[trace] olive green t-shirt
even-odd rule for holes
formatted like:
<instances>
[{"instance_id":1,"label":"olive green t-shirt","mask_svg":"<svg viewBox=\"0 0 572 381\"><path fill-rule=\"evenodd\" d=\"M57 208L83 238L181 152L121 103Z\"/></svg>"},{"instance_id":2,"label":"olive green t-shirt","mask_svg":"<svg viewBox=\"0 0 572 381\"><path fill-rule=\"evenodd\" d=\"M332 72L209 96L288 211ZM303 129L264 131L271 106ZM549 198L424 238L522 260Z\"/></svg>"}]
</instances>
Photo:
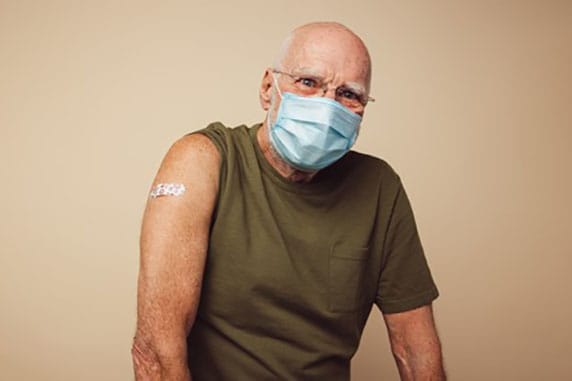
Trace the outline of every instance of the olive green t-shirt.
<instances>
[{"instance_id":1,"label":"olive green t-shirt","mask_svg":"<svg viewBox=\"0 0 572 381\"><path fill-rule=\"evenodd\" d=\"M189 365L194 381L349 380L349 363L356 350L367 318L374 302L384 314L400 312L430 303L438 294L425 258L410 204L399 177L385 161L371 156L351 151L335 163L319 172L309 184L288 182L267 162L259 147L256 134L260 126L228 128L218 122L198 132L210 137L222 156L219 192L211 226L209 247L198 314L188 338Z\"/></svg>"}]
</instances>

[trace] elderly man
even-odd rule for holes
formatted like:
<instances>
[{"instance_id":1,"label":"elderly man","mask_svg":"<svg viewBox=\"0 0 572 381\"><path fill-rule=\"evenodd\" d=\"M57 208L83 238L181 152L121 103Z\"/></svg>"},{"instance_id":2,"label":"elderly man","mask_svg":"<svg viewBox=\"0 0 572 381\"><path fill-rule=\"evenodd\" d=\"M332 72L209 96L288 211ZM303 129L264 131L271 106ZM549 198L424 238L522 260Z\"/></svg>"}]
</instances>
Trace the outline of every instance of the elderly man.
<instances>
[{"instance_id":1,"label":"elderly man","mask_svg":"<svg viewBox=\"0 0 572 381\"><path fill-rule=\"evenodd\" d=\"M385 161L349 150L356 140L369 93L371 70L369 53L360 38L338 23L313 23L295 29L286 40L273 67L265 70L260 89L260 102L267 115L263 123L250 127L228 128L218 123L181 138L170 148L156 176L142 225L137 328L132 351L136 380L288 380L349 380L350 364L373 303L382 310L392 347L402 380L445 380L431 306L438 293L426 262L407 195L398 175Z\"/></svg>"}]
</instances>

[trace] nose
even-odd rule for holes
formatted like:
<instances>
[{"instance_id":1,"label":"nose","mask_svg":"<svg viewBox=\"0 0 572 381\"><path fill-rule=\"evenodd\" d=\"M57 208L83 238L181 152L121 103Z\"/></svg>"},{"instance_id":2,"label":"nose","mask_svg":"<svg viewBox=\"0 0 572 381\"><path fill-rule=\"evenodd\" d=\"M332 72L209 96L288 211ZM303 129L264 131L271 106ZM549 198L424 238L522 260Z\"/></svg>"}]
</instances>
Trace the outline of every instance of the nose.
<instances>
[{"instance_id":1,"label":"nose","mask_svg":"<svg viewBox=\"0 0 572 381\"><path fill-rule=\"evenodd\" d=\"M334 87L324 87L323 90L323 97L328 98L335 100L336 98L336 88Z\"/></svg>"}]
</instances>

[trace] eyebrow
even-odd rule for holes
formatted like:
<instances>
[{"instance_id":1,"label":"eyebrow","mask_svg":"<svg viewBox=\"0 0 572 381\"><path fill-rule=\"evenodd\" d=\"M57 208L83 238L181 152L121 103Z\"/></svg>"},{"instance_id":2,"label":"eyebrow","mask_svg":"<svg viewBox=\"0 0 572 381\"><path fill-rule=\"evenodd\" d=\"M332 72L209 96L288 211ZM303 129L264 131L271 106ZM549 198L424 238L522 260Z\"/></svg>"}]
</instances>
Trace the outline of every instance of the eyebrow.
<instances>
[{"instance_id":1,"label":"eyebrow","mask_svg":"<svg viewBox=\"0 0 572 381\"><path fill-rule=\"evenodd\" d=\"M323 79L324 77L320 71L310 67L301 67L292 69L292 74L296 76L308 76L319 79ZM366 90L365 86L359 83L355 82L344 82L337 88L343 87L353 91L362 95L366 95Z\"/></svg>"},{"instance_id":2,"label":"eyebrow","mask_svg":"<svg viewBox=\"0 0 572 381\"><path fill-rule=\"evenodd\" d=\"M366 91L365 86L355 82L347 82L342 86L344 86L353 91L362 95L366 95Z\"/></svg>"}]
</instances>

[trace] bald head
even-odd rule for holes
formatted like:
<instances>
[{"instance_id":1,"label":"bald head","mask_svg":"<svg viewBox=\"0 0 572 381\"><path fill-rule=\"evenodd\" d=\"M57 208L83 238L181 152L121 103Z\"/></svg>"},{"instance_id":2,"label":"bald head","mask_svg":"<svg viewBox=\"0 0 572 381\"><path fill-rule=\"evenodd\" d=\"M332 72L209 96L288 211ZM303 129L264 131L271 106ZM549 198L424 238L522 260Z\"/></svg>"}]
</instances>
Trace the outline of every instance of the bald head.
<instances>
[{"instance_id":1,"label":"bald head","mask_svg":"<svg viewBox=\"0 0 572 381\"><path fill-rule=\"evenodd\" d=\"M369 100L371 73L371 61L367 48L361 39L348 28L341 24L332 22L318 22L304 25L297 28L290 33L283 43L279 54L274 63L274 68L266 68L261 84L259 94L260 102L263 109L271 112L270 116L275 115L280 103L280 99L277 95L277 91L290 92L300 95L300 88L292 79L313 81L322 84L324 92L318 96L328 97L337 101L339 97L338 89L348 89L360 98ZM358 108L351 110L363 116L364 108Z\"/></svg>"},{"instance_id":2,"label":"bald head","mask_svg":"<svg viewBox=\"0 0 572 381\"><path fill-rule=\"evenodd\" d=\"M369 90L371 75L371 62L368 50L359 36L342 24L333 22L314 22L299 27L293 30L284 41L274 63L275 69L292 69L299 65L309 66L315 61L317 65L334 64L333 70L349 70L363 77L365 86Z\"/></svg>"}]
</instances>

